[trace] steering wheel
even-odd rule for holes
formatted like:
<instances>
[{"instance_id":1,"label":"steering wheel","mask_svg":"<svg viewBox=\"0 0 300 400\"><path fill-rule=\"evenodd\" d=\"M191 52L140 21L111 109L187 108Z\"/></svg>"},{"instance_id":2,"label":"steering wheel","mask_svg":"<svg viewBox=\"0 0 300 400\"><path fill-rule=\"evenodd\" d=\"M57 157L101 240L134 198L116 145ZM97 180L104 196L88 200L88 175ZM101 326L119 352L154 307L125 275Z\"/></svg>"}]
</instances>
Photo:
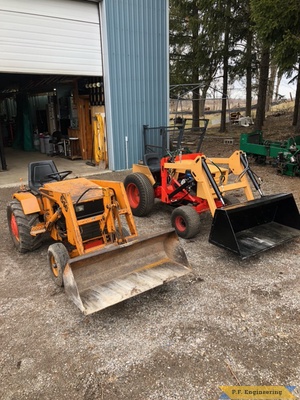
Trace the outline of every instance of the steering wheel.
<instances>
[{"instance_id":1,"label":"steering wheel","mask_svg":"<svg viewBox=\"0 0 300 400\"><path fill-rule=\"evenodd\" d=\"M47 175L46 178L51 178L56 180L57 181L61 181L67 177L68 175L72 173L72 171L68 170L65 171L57 172Z\"/></svg>"},{"instance_id":2,"label":"steering wheel","mask_svg":"<svg viewBox=\"0 0 300 400\"><path fill-rule=\"evenodd\" d=\"M169 162L175 162L175 160L176 156L180 155L180 152L181 154L183 150L184 149L180 148L178 149L172 150L174 151L167 150L166 155L169 156Z\"/></svg>"}]
</instances>

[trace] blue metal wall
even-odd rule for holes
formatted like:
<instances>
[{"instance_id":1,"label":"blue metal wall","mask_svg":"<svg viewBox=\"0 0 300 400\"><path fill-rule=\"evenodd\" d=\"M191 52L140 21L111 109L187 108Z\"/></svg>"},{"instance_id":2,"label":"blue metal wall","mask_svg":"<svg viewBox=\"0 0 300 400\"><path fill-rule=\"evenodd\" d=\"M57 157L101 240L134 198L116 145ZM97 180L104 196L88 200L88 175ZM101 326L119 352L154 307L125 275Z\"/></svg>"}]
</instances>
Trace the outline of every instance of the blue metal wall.
<instances>
[{"instance_id":1,"label":"blue metal wall","mask_svg":"<svg viewBox=\"0 0 300 400\"><path fill-rule=\"evenodd\" d=\"M168 66L168 0L103 0L100 7L101 15L103 51L104 78L106 105L106 120L108 137L109 169L116 170L131 168L132 163L136 163L143 156L143 125L156 126L164 126L168 124L168 93L169 89Z\"/></svg>"}]
</instances>

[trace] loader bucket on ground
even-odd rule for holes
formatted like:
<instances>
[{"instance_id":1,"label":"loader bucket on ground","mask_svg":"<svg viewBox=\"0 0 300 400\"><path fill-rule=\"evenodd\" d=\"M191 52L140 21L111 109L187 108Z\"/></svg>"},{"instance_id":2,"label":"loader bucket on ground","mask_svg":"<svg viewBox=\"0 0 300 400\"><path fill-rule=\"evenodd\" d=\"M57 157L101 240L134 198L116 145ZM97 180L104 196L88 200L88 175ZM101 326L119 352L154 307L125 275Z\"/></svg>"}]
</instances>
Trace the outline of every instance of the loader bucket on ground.
<instances>
[{"instance_id":1,"label":"loader bucket on ground","mask_svg":"<svg viewBox=\"0 0 300 400\"><path fill-rule=\"evenodd\" d=\"M292 194L278 194L276 195L266 196L240 204L224 207L216 210L213 221L209 239L209 242L234 252L244 259L284 243L300 236L300 218L298 209Z\"/></svg>"},{"instance_id":2,"label":"loader bucket on ground","mask_svg":"<svg viewBox=\"0 0 300 400\"><path fill-rule=\"evenodd\" d=\"M97 252L70 259L64 271L63 279L66 293L85 315L93 313L170 281L191 272L189 264L185 253L174 230L172 230L149 237L139 238L122 245L112 244Z\"/></svg>"}]
</instances>

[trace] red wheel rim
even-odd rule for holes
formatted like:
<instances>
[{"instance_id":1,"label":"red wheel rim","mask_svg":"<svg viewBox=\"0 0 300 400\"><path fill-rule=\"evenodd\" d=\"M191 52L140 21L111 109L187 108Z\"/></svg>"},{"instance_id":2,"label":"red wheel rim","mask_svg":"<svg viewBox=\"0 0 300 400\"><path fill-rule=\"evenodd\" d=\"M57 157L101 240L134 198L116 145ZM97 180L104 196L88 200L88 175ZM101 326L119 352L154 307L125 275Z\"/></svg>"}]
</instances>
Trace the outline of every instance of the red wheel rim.
<instances>
[{"instance_id":1,"label":"red wheel rim","mask_svg":"<svg viewBox=\"0 0 300 400\"><path fill-rule=\"evenodd\" d=\"M130 205L133 208L137 208L140 203L140 196L139 191L136 185L133 184L129 184L127 187L127 194Z\"/></svg>"},{"instance_id":2,"label":"red wheel rim","mask_svg":"<svg viewBox=\"0 0 300 400\"><path fill-rule=\"evenodd\" d=\"M12 214L10 222L11 229L12 233L17 240L19 241L19 232L18 227L15 216Z\"/></svg>"},{"instance_id":3,"label":"red wheel rim","mask_svg":"<svg viewBox=\"0 0 300 400\"><path fill-rule=\"evenodd\" d=\"M177 231L182 232L184 232L186 229L186 225L185 221L181 216L177 216L175 219L175 226L177 230Z\"/></svg>"}]
</instances>

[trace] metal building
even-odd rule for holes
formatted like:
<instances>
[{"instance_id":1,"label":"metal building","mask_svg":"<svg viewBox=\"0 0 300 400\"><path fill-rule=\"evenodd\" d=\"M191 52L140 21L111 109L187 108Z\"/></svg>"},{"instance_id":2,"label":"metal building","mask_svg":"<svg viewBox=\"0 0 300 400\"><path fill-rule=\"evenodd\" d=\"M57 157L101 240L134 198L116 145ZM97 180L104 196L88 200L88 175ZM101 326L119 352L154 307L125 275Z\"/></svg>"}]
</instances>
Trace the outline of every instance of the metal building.
<instances>
[{"instance_id":1,"label":"metal building","mask_svg":"<svg viewBox=\"0 0 300 400\"><path fill-rule=\"evenodd\" d=\"M47 77L48 85L63 82L64 76L78 78L97 77L103 79L105 102L106 142L108 154L108 168L114 170L129 168L143 156L143 125L156 126L168 125L168 0L49 0L45 1L39 0L0 0L0 103L6 96L12 96L12 83L32 90L34 85L24 82L34 77ZM91 149L91 135L86 137L80 137L84 157L88 159L88 153ZM85 125L81 132L88 131ZM84 103L80 103L80 107L84 107Z\"/></svg>"},{"instance_id":2,"label":"metal building","mask_svg":"<svg viewBox=\"0 0 300 400\"><path fill-rule=\"evenodd\" d=\"M137 162L142 157L142 125L158 126L167 125L168 111L168 16L167 0L134 0L114 1L104 0L101 6L103 27L103 58L106 95L109 99L110 108L107 112L107 123L112 129L111 141L113 139L110 156L113 166L118 169L130 166L133 161Z\"/></svg>"}]
</instances>

